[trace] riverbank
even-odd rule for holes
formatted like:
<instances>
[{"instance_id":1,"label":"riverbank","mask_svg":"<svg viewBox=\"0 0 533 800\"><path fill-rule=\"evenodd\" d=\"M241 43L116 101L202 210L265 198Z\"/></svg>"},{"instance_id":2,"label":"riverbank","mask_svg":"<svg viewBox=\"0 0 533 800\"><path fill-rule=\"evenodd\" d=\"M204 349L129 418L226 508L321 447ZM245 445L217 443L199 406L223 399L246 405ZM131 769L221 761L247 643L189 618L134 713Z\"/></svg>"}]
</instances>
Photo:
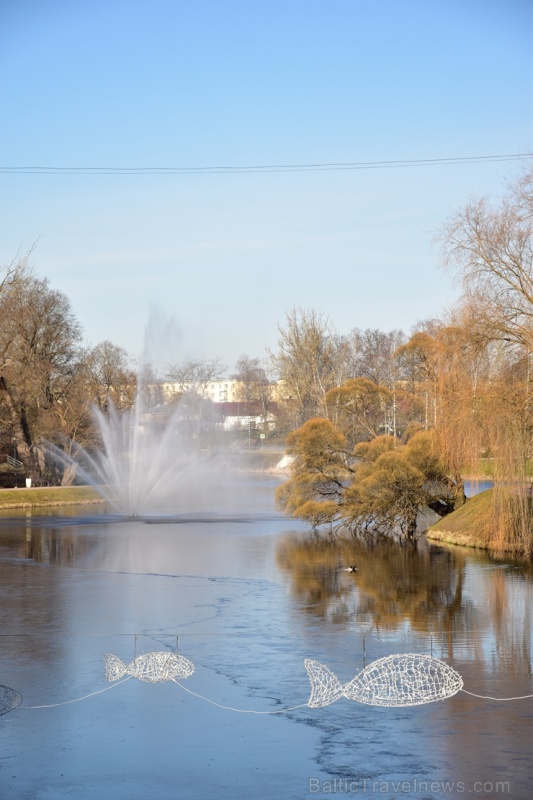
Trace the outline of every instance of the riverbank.
<instances>
[{"instance_id":1,"label":"riverbank","mask_svg":"<svg viewBox=\"0 0 533 800\"><path fill-rule=\"evenodd\" d=\"M98 494L94 488L87 486L76 486L72 487L45 487L10 489L0 489L0 509L30 508L48 506L79 505L85 505L104 502L103 498Z\"/></svg>"},{"instance_id":2,"label":"riverbank","mask_svg":"<svg viewBox=\"0 0 533 800\"><path fill-rule=\"evenodd\" d=\"M431 540L440 541L463 546L482 549L489 549L486 541L481 533L485 528L490 509L491 497L491 488L468 499L464 505L441 519L429 528L426 533L426 537Z\"/></svg>"},{"instance_id":3,"label":"riverbank","mask_svg":"<svg viewBox=\"0 0 533 800\"><path fill-rule=\"evenodd\" d=\"M532 548L532 536L533 504L529 490L521 490L515 487L495 496L495 490L491 488L469 498L465 504L430 527L426 534L428 539L474 548L484 549L500 557L531 558Z\"/></svg>"}]
</instances>

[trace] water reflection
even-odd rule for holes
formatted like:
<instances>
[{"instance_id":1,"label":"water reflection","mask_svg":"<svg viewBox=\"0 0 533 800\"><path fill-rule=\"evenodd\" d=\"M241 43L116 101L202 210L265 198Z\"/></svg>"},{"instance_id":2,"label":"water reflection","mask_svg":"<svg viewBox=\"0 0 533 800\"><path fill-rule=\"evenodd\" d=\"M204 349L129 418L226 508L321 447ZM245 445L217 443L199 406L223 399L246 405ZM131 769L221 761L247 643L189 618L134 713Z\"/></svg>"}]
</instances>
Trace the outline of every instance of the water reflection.
<instances>
[{"instance_id":1,"label":"water reflection","mask_svg":"<svg viewBox=\"0 0 533 800\"><path fill-rule=\"evenodd\" d=\"M418 542L401 544L385 539L367 541L329 537L290 535L281 540L276 551L276 559L304 613L336 624L347 625L377 635L408 630L413 634L429 636L444 658L462 655L530 675L531 669L531 568L526 565L498 564L486 553L458 548L447 548L430 544L423 538ZM345 572L345 567L356 563L358 571L353 574Z\"/></svg>"},{"instance_id":2,"label":"water reflection","mask_svg":"<svg viewBox=\"0 0 533 800\"><path fill-rule=\"evenodd\" d=\"M20 560L29 560L45 565L72 566L80 560L94 545L90 540L79 536L75 528L49 528L42 526L36 529L29 514L26 519L25 525L13 526L1 533L0 542L3 555Z\"/></svg>"},{"instance_id":3,"label":"water reflection","mask_svg":"<svg viewBox=\"0 0 533 800\"><path fill-rule=\"evenodd\" d=\"M21 691L26 705L72 700L103 688L103 654L109 651L130 662L137 653L174 648L179 634L179 650L197 666L189 688L234 708L280 708L306 702L310 692L303 658L320 659L345 682L374 659L396 653L423 652L445 658L461 675L468 691L502 697L531 694L532 574L523 566L496 562L484 553L426 543L403 547L388 541L366 542L287 533L294 523L273 514L271 482L263 479L257 487L246 482L243 502L216 521L151 524L91 519L85 508L69 519L69 514L20 515L15 524L0 516L0 681ZM171 799L306 797L309 776L354 780L423 780L511 781L513 798L530 798L531 701L493 703L461 693L447 701L413 709L380 709L342 700L324 710L306 709L277 717L232 714L181 692L175 685L150 686L133 681L83 702L38 711L20 710L1 719L0 746L14 786L8 797L41 797L43 780L51 787L47 797L100 798L102 790L126 800L156 796ZM354 575L343 571L353 562L359 567ZM408 795L425 800L431 795L421 791ZM131 777L130 783L119 782L116 775Z\"/></svg>"}]
</instances>

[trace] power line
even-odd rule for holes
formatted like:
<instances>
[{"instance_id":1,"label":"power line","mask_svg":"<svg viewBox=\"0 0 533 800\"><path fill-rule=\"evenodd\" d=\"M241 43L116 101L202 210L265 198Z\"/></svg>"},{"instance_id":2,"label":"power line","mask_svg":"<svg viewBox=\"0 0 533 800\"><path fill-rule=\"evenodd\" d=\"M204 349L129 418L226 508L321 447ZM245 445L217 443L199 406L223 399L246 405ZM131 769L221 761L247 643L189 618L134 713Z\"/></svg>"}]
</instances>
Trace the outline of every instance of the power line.
<instances>
[{"instance_id":1,"label":"power line","mask_svg":"<svg viewBox=\"0 0 533 800\"><path fill-rule=\"evenodd\" d=\"M246 166L216 166L194 167L153 166L137 167L98 166L93 167L67 166L0 166L0 173L5 174L79 175L170 175L193 174L222 174L329 171L383 169L457 165L481 163L492 163L514 161L523 161L533 158L533 153L517 153L511 154L423 159L352 162L327 162L292 164L262 164Z\"/></svg>"}]
</instances>

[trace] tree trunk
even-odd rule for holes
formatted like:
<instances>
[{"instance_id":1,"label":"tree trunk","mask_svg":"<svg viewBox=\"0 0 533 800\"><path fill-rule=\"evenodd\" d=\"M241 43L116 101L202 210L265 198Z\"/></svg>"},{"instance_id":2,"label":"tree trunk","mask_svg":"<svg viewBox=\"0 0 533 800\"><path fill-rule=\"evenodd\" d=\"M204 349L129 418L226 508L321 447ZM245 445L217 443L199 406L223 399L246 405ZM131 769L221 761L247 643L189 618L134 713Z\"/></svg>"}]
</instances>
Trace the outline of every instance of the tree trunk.
<instances>
[{"instance_id":1,"label":"tree trunk","mask_svg":"<svg viewBox=\"0 0 533 800\"><path fill-rule=\"evenodd\" d=\"M61 486L71 486L75 479L77 470L77 466L74 464L70 464L65 467L62 478L61 482Z\"/></svg>"},{"instance_id":2,"label":"tree trunk","mask_svg":"<svg viewBox=\"0 0 533 800\"><path fill-rule=\"evenodd\" d=\"M23 407L19 410L14 400L4 377L0 376L0 390L3 395L5 405L9 412L13 435L14 444L16 448L16 456L25 466L29 476L38 476L38 465L31 451L31 447L32 443L28 424Z\"/></svg>"}]
</instances>

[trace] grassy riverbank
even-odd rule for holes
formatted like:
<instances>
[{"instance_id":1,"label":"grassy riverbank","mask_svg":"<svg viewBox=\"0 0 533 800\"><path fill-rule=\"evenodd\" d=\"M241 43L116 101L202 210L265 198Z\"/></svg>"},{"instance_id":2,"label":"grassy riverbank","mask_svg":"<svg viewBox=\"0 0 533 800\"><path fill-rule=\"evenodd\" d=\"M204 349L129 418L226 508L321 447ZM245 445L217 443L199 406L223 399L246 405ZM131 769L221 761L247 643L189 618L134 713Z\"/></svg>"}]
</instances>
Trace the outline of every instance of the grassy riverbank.
<instances>
[{"instance_id":1,"label":"grassy riverbank","mask_svg":"<svg viewBox=\"0 0 533 800\"><path fill-rule=\"evenodd\" d=\"M429 539L465 546L485 549L499 556L511 555L518 558L531 558L533 551L533 501L528 487L519 488L515 486L502 489L489 489L469 499L463 506L440 520L426 532Z\"/></svg>"},{"instance_id":2,"label":"grassy riverbank","mask_svg":"<svg viewBox=\"0 0 533 800\"><path fill-rule=\"evenodd\" d=\"M485 529L490 512L491 498L491 490L489 489L472 497L462 506L452 513L445 516L429 528L426 535L428 539L436 540L469 547L487 548L487 544L482 533Z\"/></svg>"},{"instance_id":3,"label":"grassy riverbank","mask_svg":"<svg viewBox=\"0 0 533 800\"><path fill-rule=\"evenodd\" d=\"M6 489L0 489L0 509L19 508L28 508L48 506L55 506L100 503L104 501L93 488L88 486L76 486L74 487L61 487Z\"/></svg>"}]
</instances>

